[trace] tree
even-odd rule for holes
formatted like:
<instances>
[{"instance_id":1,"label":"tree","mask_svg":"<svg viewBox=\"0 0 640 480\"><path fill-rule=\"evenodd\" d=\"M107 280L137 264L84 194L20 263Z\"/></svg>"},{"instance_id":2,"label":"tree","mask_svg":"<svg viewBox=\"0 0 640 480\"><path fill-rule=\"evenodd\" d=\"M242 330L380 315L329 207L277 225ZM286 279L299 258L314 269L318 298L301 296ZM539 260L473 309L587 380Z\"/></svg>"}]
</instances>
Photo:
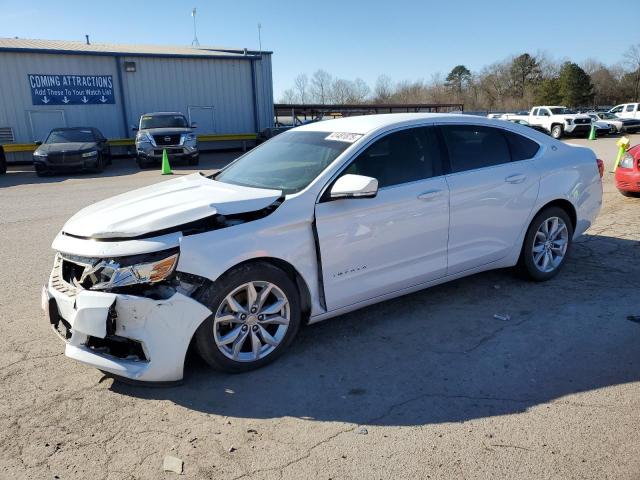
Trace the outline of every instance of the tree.
<instances>
[{"instance_id":1,"label":"tree","mask_svg":"<svg viewBox=\"0 0 640 480\"><path fill-rule=\"evenodd\" d=\"M343 79L335 79L331 85L331 95L330 93L331 102L337 104L343 104L350 103L353 88L351 82L347 80Z\"/></svg>"},{"instance_id":2,"label":"tree","mask_svg":"<svg viewBox=\"0 0 640 480\"><path fill-rule=\"evenodd\" d=\"M374 95L376 103L385 103L389 101L392 95L393 91L392 81L388 76L383 74L379 76L376 82L374 89Z\"/></svg>"},{"instance_id":3,"label":"tree","mask_svg":"<svg viewBox=\"0 0 640 480\"><path fill-rule=\"evenodd\" d=\"M295 91L290 88L283 91L279 103L288 104L292 104L297 103L297 99Z\"/></svg>"},{"instance_id":4,"label":"tree","mask_svg":"<svg viewBox=\"0 0 640 480\"><path fill-rule=\"evenodd\" d=\"M594 96L592 83L588 74L579 66L575 63L571 62L565 62L562 67L558 79L558 90L562 99L562 103L570 107L585 106L592 104Z\"/></svg>"},{"instance_id":5,"label":"tree","mask_svg":"<svg viewBox=\"0 0 640 480\"><path fill-rule=\"evenodd\" d=\"M456 65L451 71L446 78L446 85L451 88L457 93L461 93L464 87L468 84L471 79L471 72L463 65Z\"/></svg>"},{"instance_id":6,"label":"tree","mask_svg":"<svg viewBox=\"0 0 640 480\"><path fill-rule=\"evenodd\" d=\"M624 62L631 68L631 72L629 74L629 78L633 91L633 101L640 101L640 43L631 46L624 55Z\"/></svg>"},{"instance_id":7,"label":"tree","mask_svg":"<svg viewBox=\"0 0 640 480\"><path fill-rule=\"evenodd\" d=\"M524 98L526 88L531 85L539 82L541 77L541 71L536 58L531 56L527 53L525 53L513 59L510 66L510 75L512 84L512 88L514 95L520 98Z\"/></svg>"},{"instance_id":8,"label":"tree","mask_svg":"<svg viewBox=\"0 0 640 480\"><path fill-rule=\"evenodd\" d=\"M563 102L562 95L560 94L559 81L557 77L543 79L536 89L535 103L543 105L556 105Z\"/></svg>"},{"instance_id":9,"label":"tree","mask_svg":"<svg viewBox=\"0 0 640 480\"><path fill-rule=\"evenodd\" d=\"M482 71L479 77L479 88L481 93L486 99L486 108L491 109L501 109L505 107L505 102L508 95L510 81L509 76L509 65L505 62L498 62L485 67Z\"/></svg>"},{"instance_id":10,"label":"tree","mask_svg":"<svg viewBox=\"0 0 640 480\"><path fill-rule=\"evenodd\" d=\"M603 65L602 66L589 74L594 87L594 105L613 105L622 99L621 94L621 86L619 81L609 68Z\"/></svg>"},{"instance_id":11,"label":"tree","mask_svg":"<svg viewBox=\"0 0 640 480\"><path fill-rule=\"evenodd\" d=\"M328 99L329 99L332 82L332 76L327 72L321 69L315 72L311 80L311 90L314 100L318 103L323 104L327 103Z\"/></svg>"},{"instance_id":12,"label":"tree","mask_svg":"<svg viewBox=\"0 0 640 480\"><path fill-rule=\"evenodd\" d=\"M356 78L352 85L353 89L351 101L354 103L364 103L370 95L371 90L367 83L361 78Z\"/></svg>"},{"instance_id":13,"label":"tree","mask_svg":"<svg viewBox=\"0 0 640 480\"><path fill-rule=\"evenodd\" d=\"M294 80L294 86L297 96L301 104L307 103L308 89L309 80L306 74L299 74Z\"/></svg>"}]
</instances>

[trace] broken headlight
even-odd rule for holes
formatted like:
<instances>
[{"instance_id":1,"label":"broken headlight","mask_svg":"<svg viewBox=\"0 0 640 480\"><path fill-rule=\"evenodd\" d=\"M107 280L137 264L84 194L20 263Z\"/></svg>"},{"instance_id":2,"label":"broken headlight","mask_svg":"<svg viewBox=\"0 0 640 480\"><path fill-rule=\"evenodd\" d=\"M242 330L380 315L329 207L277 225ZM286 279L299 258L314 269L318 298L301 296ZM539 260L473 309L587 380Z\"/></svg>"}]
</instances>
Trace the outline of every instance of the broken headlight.
<instances>
[{"instance_id":1,"label":"broken headlight","mask_svg":"<svg viewBox=\"0 0 640 480\"><path fill-rule=\"evenodd\" d=\"M81 287L93 290L102 290L139 284L153 284L167 279L175 270L178 260L179 254L176 253L165 258L143 263L138 263L126 266L122 266L114 260L104 260L89 268L85 269L81 277L77 282Z\"/></svg>"}]
</instances>

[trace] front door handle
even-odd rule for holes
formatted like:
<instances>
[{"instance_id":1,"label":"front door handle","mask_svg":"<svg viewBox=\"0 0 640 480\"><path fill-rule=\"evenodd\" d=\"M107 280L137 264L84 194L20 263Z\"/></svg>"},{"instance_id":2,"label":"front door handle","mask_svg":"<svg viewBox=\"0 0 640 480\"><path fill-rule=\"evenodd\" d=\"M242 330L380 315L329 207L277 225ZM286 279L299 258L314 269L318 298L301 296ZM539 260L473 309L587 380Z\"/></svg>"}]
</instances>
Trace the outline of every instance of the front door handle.
<instances>
[{"instance_id":1,"label":"front door handle","mask_svg":"<svg viewBox=\"0 0 640 480\"><path fill-rule=\"evenodd\" d=\"M526 176L522 174L515 174L509 176L505 178L505 182L513 184L519 184L524 182L526 178Z\"/></svg>"},{"instance_id":2,"label":"front door handle","mask_svg":"<svg viewBox=\"0 0 640 480\"><path fill-rule=\"evenodd\" d=\"M429 190L422 193L417 196L418 199L423 200L429 200L433 199L438 196L441 192L441 190L433 189L435 190Z\"/></svg>"}]
</instances>

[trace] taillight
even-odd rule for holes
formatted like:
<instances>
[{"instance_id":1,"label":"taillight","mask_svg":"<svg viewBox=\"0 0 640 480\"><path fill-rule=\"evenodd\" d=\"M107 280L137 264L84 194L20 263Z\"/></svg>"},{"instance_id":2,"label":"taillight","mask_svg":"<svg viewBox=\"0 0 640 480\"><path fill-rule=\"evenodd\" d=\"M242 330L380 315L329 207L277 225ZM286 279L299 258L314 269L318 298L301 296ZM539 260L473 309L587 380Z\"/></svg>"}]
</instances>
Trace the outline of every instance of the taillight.
<instances>
[{"instance_id":1,"label":"taillight","mask_svg":"<svg viewBox=\"0 0 640 480\"><path fill-rule=\"evenodd\" d=\"M599 159L597 159L597 164L600 177L601 178L603 177L604 173L604 164L603 160Z\"/></svg>"}]
</instances>

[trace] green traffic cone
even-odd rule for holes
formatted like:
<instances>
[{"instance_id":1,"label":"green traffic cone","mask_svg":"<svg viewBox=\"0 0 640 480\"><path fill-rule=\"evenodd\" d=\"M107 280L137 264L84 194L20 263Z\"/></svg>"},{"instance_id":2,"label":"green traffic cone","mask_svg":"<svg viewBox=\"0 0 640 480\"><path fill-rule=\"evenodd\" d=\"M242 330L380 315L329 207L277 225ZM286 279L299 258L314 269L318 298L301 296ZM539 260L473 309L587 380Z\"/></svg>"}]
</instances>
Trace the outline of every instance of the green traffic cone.
<instances>
[{"instance_id":1,"label":"green traffic cone","mask_svg":"<svg viewBox=\"0 0 640 480\"><path fill-rule=\"evenodd\" d=\"M162 160L162 166L161 171L162 175L171 175L172 173L170 166L166 149L163 149Z\"/></svg>"},{"instance_id":2,"label":"green traffic cone","mask_svg":"<svg viewBox=\"0 0 640 480\"><path fill-rule=\"evenodd\" d=\"M591 128L590 133L588 139L589 140L596 140L596 129L595 125L592 125Z\"/></svg>"}]
</instances>

